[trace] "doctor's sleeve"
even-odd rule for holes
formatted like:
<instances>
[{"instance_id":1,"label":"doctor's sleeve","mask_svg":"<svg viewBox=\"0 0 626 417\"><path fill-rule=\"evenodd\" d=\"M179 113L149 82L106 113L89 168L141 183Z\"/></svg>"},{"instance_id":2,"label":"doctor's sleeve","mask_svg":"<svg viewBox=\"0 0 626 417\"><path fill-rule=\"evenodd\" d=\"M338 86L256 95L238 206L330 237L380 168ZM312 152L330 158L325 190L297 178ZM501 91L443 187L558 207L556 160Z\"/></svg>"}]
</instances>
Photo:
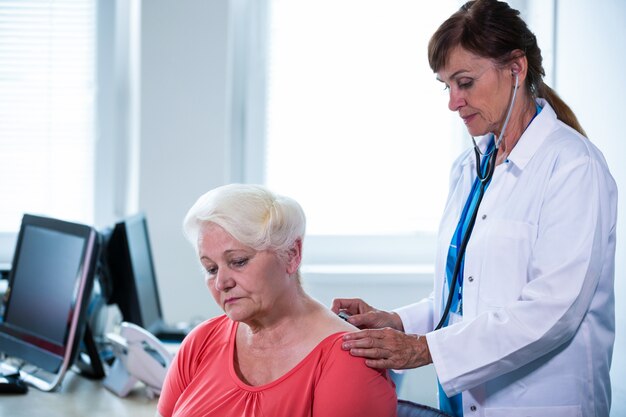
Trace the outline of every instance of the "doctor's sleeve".
<instances>
[{"instance_id":1,"label":"doctor's sleeve","mask_svg":"<svg viewBox=\"0 0 626 417\"><path fill-rule=\"evenodd\" d=\"M418 302L392 310L399 315L403 324L404 332L408 334L418 334L423 335L433 330L434 324L434 309L433 299L434 295L432 292L429 296Z\"/></svg>"}]
</instances>

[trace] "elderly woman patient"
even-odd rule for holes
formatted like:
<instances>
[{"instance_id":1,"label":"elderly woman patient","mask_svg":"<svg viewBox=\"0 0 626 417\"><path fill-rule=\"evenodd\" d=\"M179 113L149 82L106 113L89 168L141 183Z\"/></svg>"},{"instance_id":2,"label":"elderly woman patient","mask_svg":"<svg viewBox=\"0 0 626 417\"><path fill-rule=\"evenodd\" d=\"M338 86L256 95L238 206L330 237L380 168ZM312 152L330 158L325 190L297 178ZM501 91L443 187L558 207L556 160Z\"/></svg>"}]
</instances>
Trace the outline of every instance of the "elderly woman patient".
<instances>
[{"instance_id":1,"label":"elderly woman patient","mask_svg":"<svg viewBox=\"0 0 626 417\"><path fill-rule=\"evenodd\" d=\"M395 416L396 402L395 389L386 372L367 367L362 358L353 357L341 348L342 334L356 329L306 294L301 285L299 271L305 227L305 217L299 204L290 198L276 195L261 186L233 184L215 189L200 197L190 210L184 221L185 234L195 248L205 273L205 281L214 299L224 311L225 315L208 320L195 328L183 342L169 370L158 405L158 413L162 416L187 416L342 417Z\"/></svg>"}]
</instances>

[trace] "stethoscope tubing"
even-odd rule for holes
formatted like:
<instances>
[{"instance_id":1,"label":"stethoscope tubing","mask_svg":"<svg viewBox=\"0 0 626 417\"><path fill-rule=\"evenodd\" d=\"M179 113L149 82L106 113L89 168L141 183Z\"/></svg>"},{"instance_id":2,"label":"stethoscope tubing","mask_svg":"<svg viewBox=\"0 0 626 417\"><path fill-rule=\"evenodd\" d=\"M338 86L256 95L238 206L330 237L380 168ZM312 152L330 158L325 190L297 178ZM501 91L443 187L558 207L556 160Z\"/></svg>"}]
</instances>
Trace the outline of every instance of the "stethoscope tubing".
<instances>
[{"instance_id":1,"label":"stethoscope tubing","mask_svg":"<svg viewBox=\"0 0 626 417\"><path fill-rule=\"evenodd\" d=\"M505 130L508 125L516 97L517 90L519 85L519 77L517 73L514 73L515 77L515 85L511 100L499 138L495 139L494 147L492 151L486 155L488 157L487 164L487 170L483 175L481 171L480 157L481 153L473 137L472 138L476 160L477 177L480 182L479 196L465 233L460 247L457 253L449 292L443 313L439 322L434 330L438 330L443 327L449 315L451 305L456 294L455 289L461 264L465 254L466 248L474 226L480 204L484 195L485 188L492 178L495 170L497 156L500 144L504 136ZM444 279L444 286L446 284Z\"/></svg>"},{"instance_id":2,"label":"stethoscope tubing","mask_svg":"<svg viewBox=\"0 0 626 417\"><path fill-rule=\"evenodd\" d=\"M452 280L444 311L439 322L434 330L438 330L443 327L448 316L454 297L456 293L455 289L461 264L465 254L467 245L477 217L478 212L484 193L486 185L493 175L493 172L495 168L495 161L498 152L498 148L495 148L489 158L487 172L484 177L486 180L480 179L480 187L478 199L471 216L470 221L463 237L463 239L456 258L452 276ZM480 164L478 164L478 169L480 169ZM443 285L446 285L445 280Z\"/></svg>"}]
</instances>

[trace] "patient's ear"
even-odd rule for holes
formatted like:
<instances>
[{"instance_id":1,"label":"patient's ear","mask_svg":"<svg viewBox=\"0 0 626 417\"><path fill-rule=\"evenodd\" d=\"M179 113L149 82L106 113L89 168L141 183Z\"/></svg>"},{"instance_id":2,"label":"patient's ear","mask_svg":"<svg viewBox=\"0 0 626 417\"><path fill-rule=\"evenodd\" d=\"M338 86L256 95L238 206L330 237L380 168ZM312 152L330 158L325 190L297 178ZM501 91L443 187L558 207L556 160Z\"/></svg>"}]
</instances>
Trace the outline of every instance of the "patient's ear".
<instances>
[{"instance_id":1,"label":"patient's ear","mask_svg":"<svg viewBox=\"0 0 626 417\"><path fill-rule=\"evenodd\" d=\"M301 262L302 258L302 239L297 239L289 249L287 252L287 272L291 275L297 272Z\"/></svg>"}]
</instances>

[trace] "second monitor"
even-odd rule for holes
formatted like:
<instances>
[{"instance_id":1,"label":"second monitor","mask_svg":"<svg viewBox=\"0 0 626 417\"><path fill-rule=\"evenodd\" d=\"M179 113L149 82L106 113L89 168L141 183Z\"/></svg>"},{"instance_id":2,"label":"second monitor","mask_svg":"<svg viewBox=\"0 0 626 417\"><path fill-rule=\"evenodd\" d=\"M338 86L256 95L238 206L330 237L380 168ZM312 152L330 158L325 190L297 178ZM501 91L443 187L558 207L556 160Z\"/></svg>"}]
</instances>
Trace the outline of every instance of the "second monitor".
<instances>
[{"instance_id":1,"label":"second monitor","mask_svg":"<svg viewBox=\"0 0 626 417\"><path fill-rule=\"evenodd\" d=\"M109 270L110 283L112 290L109 302L117 304L121 312L123 320L136 324L144 328L161 340L165 341L180 342L186 335L189 329L180 329L176 327L167 325L164 321L157 284L146 217L141 213L127 218L115 224L106 244L105 261Z\"/></svg>"}]
</instances>

